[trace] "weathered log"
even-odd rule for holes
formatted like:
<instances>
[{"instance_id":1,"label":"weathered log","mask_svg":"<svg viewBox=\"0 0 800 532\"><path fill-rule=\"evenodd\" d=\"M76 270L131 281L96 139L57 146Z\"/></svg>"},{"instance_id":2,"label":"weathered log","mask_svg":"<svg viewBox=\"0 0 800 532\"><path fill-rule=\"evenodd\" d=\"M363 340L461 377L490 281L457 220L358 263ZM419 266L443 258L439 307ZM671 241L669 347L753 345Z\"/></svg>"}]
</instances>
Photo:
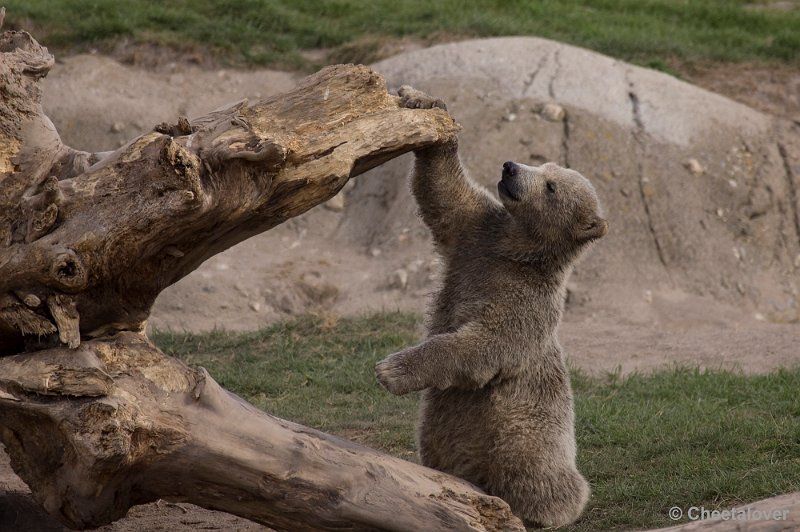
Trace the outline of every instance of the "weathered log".
<instances>
[{"instance_id":1,"label":"weathered log","mask_svg":"<svg viewBox=\"0 0 800 532\"><path fill-rule=\"evenodd\" d=\"M40 106L37 81L52 66L52 57L25 33L6 32L0 45L3 55L0 84L17 95L0 103L0 247L0 294L11 294L0 310L1 355L22 351L24 335L46 329L31 314L48 317L44 307L26 312L12 291L34 294L43 301L58 294L70 294L71 300L49 303L51 323L57 327L55 308L63 308L62 317L75 315L63 305L77 308L81 338L100 337L115 330L142 330L156 295L214 254L297 215L335 195L348 179L400 154L453 136L456 126L445 112L400 109L396 98L388 94L383 79L365 67L333 66L304 81L291 93L249 104L241 102L175 127L164 124L110 154L90 154L65 148ZM62 331L61 335L76 346L80 340ZM72 329L77 318L71 317L61 324Z\"/></svg>"},{"instance_id":2,"label":"weathered log","mask_svg":"<svg viewBox=\"0 0 800 532\"><path fill-rule=\"evenodd\" d=\"M520 527L503 500L483 495L467 482L266 414L223 389L202 369L193 369L166 357L141 334L125 332L108 339L85 342L76 350L57 348L36 353L0 358L0 428L15 470L28 483L44 509L71 527L82 528L107 523L124 515L130 506L159 499L187 502L240 515L281 530L512 530Z\"/></svg>"},{"instance_id":3,"label":"weathered log","mask_svg":"<svg viewBox=\"0 0 800 532\"><path fill-rule=\"evenodd\" d=\"M162 498L230 512L279 529L342 530L390 529L522 530L521 525L502 500L487 496L466 482L267 415L219 387L203 369L193 369L162 354L145 336L145 323L157 294L213 255L335 196L348 179L402 153L451 139L458 127L444 110L402 110L380 76L363 66L332 66L303 81L293 92L251 104L243 101L191 121L163 124L113 152L85 153L66 147L41 109L39 81L53 65L53 57L26 32L7 32L0 36L0 267L0 439L10 454L13 467L47 511L72 528L103 525L125 514L129 506Z\"/></svg>"}]
</instances>

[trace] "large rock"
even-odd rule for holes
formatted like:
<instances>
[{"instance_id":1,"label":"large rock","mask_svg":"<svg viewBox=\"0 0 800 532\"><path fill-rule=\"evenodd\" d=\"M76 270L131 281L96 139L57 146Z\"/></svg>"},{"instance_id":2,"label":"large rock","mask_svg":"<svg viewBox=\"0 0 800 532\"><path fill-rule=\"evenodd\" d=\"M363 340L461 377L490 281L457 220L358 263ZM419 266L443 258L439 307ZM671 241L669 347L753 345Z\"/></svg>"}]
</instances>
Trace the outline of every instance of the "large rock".
<instances>
[{"instance_id":1,"label":"large rock","mask_svg":"<svg viewBox=\"0 0 800 532\"><path fill-rule=\"evenodd\" d=\"M687 343L708 342L714 353L702 360L721 360L753 350L732 332L737 329L777 354L796 341L798 325L780 328L769 322L798 321L798 244L797 191L800 187L800 133L796 124L784 122L661 73L632 66L586 50L536 38L507 38L454 43L400 55L375 65L395 87L408 83L444 98L463 127L461 141L463 161L476 179L494 191L502 162L511 159L533 164L554 160L583 172L594 181L605 203L611 225L610 233L578 267L570 285L565 340L589 361L604 355L606 368L625 356L620 337L651 329L673 346L675 331L706 326L707 335ZM437 277L428 232L418 221L406 178L411 160L409 155L357 179L343 193L343 210L320 208L245 242L211 260L158 298L151 323L157 326L200 330L215 327L249 329L291 314L306 312L360 313L367 308L422 310ZM106 149L179 114L198 115L234 99L263 96L290 88L298 76L271 71L207 71L181 65L156 72L135 69L98 56L76 56L55 67L45 82L45 107L67 143L84 149ZM640 337L628 350L648 356L643 346L653 345L653 337ZM409 273L404 289L386 279L399 269ZM651 360L677 359L678 355L653 350ZM584 338L595 339L609 331L596 346ZM641 358L631 368L646 366Z\"/></svg>"},{"instance_id":2,"label":"large rock","mask_svg":"<svg viewBox=\"0 0 800 532\"><path fill-rule=\"evenodd\" d=\"M448 101L449 110L463 126L461 149L463 161L476 180L494 190L503 160L535 164L552 159L579 171L594 181L609 213L610 233L578 268L577 283L588 291L586 300L602 304L613 301L624 307L647 291L678 290L732 303L778 321L798 319L798 272L800 268L800 245L797 194L799 175L797 125L786 124L752 109L659 72L636 67L586 50L538 38L499 38L442 45L397 56L374 65L394 87L408 83ZM359 179L350 193L342 234L369 246L389 246L401 227L410 227L424 238L405 180L409 158L374 170L372 175Z\"/></svg>"}]
</instances>

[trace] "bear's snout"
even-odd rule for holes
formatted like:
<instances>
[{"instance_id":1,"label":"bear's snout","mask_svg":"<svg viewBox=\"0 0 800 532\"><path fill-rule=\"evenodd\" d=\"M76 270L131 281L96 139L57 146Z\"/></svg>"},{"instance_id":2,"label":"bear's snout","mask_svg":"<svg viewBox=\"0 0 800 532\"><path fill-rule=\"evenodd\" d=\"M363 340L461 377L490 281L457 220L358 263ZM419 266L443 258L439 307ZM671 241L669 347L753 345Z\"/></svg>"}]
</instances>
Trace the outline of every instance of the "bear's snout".
<instances>
[{"instance_id":1,"label":"bear's snout","mask_svg":"<svg viewBox=\"0 0 800 532\"><path fill-rule=\"evenodd\" d=\"M508 161L503 164L503 167L501 177L504 178L515 177L519 172L519 166L514 161Z\"/></svg>"},{"instance_id":2,"label":"bear's snout","mask_svg":"<svg viewBox=\"0 0 800 532\"><path fill-rule=\"evenodd\" d=\"M515 201L519 201L521 196L518 177L520 168L518 164L512 161L508 161L503 164L503 169L501 175L501 180L498 184L498 190L501 196L503 196Z\"/></svg>"}]
</instances>

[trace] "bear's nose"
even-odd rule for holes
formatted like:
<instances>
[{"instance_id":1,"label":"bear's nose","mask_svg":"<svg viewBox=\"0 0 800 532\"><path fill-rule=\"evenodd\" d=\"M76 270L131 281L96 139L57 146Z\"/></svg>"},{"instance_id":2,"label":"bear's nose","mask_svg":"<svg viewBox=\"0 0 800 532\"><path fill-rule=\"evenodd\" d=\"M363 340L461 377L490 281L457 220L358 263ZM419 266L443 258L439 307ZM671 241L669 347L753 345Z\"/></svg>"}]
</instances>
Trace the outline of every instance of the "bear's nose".
<instances>
[{"instance_id":1,"label":"bear's nose","mask_svg":"<svg viewBox=\"0 0 800 532\"><path fill-rule=\"evenodd\" d=\"M503 164L502 177L513 177L517 175L519 168L515 162L511 161L508 161Z\"/></svg>"}]
</instances>

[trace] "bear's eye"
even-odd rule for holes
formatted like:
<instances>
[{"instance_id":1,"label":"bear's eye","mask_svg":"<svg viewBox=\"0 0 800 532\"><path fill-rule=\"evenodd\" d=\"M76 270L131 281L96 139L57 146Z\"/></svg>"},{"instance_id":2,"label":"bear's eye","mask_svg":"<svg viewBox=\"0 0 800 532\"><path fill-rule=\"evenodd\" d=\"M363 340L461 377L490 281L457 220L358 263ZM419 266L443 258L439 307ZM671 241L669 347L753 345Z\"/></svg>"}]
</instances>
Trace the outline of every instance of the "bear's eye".
<instances>
[{"instance_id":1,"label":"bear's eye","mask_svg":"<svg viewBox=\"0 0 800 532\"><path fill-rule=\"evenodd\" d=\"M553 195L556 191L556 187L555 183L551 181L547 181L546 184L547 191Z\"/></svg>"}]
</instances>

